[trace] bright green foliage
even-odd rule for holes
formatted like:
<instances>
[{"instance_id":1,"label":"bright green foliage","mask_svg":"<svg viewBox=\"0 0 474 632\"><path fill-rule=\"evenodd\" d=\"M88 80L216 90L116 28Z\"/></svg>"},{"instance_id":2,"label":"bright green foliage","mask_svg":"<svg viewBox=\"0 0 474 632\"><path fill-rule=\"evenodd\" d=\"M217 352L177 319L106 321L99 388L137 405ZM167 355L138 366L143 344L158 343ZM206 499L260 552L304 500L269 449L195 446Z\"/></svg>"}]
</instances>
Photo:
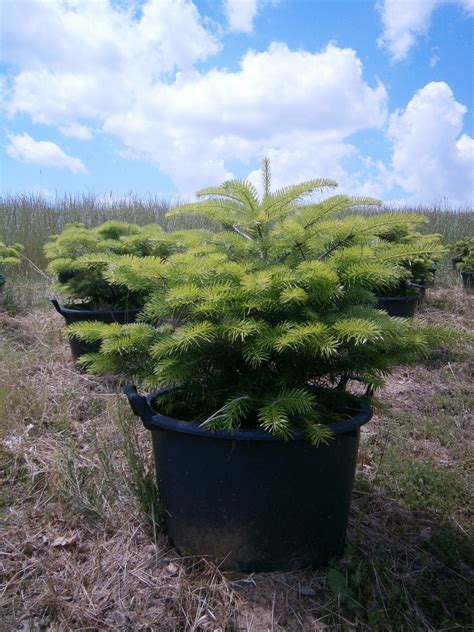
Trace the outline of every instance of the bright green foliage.
<instances>
[{"instance_id":1,"label":"bright green foliage","mask_svg":"<svg viewBox=\"0 0 474 632\"><path fill-rule=\"evenodd\" d=\"M270 178L269 165L264 163L264 195L261 200L252 184L235 181L199 192L200 196L210 198L172 212L199 212L223 224L220 232L191 231L193 246L165 257L149 257L143 266L131 258L109 264L106 274L111 283L148 292L140 325L102 325L91 332L90 326L74 325L69 331L86 341L96 334L102 341L102 352L84 359L91 372L120 372L142 380L151 387L170 386L175 388L160 397L160 411L213 428L262 427L286 439L291 436L295 428L304 428L313 444L329 440L327 424L352 414L359 404L341 388L327 391L327 385L347 382L343 377L357 372L365 384L379 385L393 367L427 354L432 346L456 339L457 333L395 318L374 308L377 293L397 286L409 273L402 263L431 249L433 244L393 244L383 241L380 235L403 229L408 218L389 213L378 219L354 216L329 222L330 215L357 205L379 205L378 201L337 196L305 205L301 199L322 187L334 187L334 181L316 180L272 193L269 189Z\"/></svg>"},{"instance_id":2,"label":"bright green foliage","mask_svg":"<svg viewBox=\"0 0 474 632\"><path fill-rule=\"evenodd\" d=\"M18 243L13 244L9 245L0 240L0 265L14 265L19 263L21 258L21 253L24 249L23 245Z\"/></svg>"},{"instance_id":3,"label":"bright green foliage","mask_svg":"<svg viewBox=\"0 0 474 632\"><path fill-rule=\"evenodd\" d=\"M454 255L457 269L463 272L474 272L474 239L469 237L458 241L450 246L450 250Z\"/></svg>"},{"instance_id":4,"label":"bright green foliage","mask_svg":"<svg viewBox=\"0 0 474 632\"><path fill-rule=\"evenodd\" d=\"M74 301L86 307L98 308L103 307L140 307L144 300L139 291L110 284L104 274L109 263L119 260L121 256L133 254L138 257L165 255L172 250L172 241L160 227L154 225L142 227L113 220L109 220L96 228L88 229L81 223L69 224L60 235L52 236L44 249L49 262L48 271L58 276L57 289L70 301Z\"/></svg>"},{"instance_id":5,"label":"bright green foliage","mask_svg":"<svg viewBox=\"0 0 474 632\"><path fill-rule=\"evenodd\" d=\"M449 249L453 256L457 258L460 261L474 251L474 238L470 237L467 237L449 245Z\"/></svg>"},{"instance_id":6,"label":"bright green foliage","mask_svg":"<svg viewBox=\"0 0 474 632\"><path fill-rule=\"evenodd\" d=\"M462 272L474 272L474 252L473 252L463 257L462 261L458 262L456 266L456 268Z\"/></svg>"},{"instance_id":7,"label":"bright green foliage","mask_svg":"<svg viewBox=\"0 0 474 632\"><path fill-rule=\"evenodd\" d=\"M106 324L95 321L82 321L70 325L66 330L69 337L76 338L89 342L103 341L101 354L85 354L80 356L78 362L86 365L92 360L99 373L115 373L119 371L139 377L145 378L155 369L149 352L150 346L156 338L156 329L152 326L141 323L122 325L116 323Z\"/></svg>"},{"instance_id":8,"label":"bright green foliage","mask_svg":"<svg viewBox=\"0 0 474 632\"><path fill-rule=\"evenodd\" d=\"M402 226L398 226L395 230L379 235L383 242L387 242L393 246L392 252L400 254L405 253L402 264L409 272L408 280L416 284L431 285L434 280L434 271L436 264L447 254L447 248L440 243L442 235L437 233L429 234L422 234L416 230L417 226L428 221L423 215L412 214L402 214L412 218Z\"/></svg>"},{"instance_id":9,"label":"bright green foliage","mask_svg":"<svg viewBox=\"0 0 474 632\"><path fill-rule=\"evenodd\" d=\"M183 251L192 251L202 246L206 231L179 231L168 233L156 225L140 226L111 220L95 228L89 230L81 223L69 224L61 234L52 236L45 247L45 253L49 261L48 271L58 276L57 288L67 299L85 307L100 308L105 307L121 308L142 307L147 289L153 289L162 281L159 272L160 262L172 253ZM133 270L140 270L140 277L133 283ZM128 271L127 283L122 282L124 268Z\"/></svg>"}]
</instances>

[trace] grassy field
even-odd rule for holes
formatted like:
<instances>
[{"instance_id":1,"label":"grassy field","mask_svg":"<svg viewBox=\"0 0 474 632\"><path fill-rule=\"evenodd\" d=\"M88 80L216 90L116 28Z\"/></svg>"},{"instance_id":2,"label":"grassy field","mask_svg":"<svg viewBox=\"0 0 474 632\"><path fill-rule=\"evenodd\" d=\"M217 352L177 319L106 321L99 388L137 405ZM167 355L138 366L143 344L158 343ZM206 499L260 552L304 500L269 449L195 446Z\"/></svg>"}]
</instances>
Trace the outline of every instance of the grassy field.
<instances>
[{"instance_id":1,"label":"grassy field","mask_svg":"<svg viewBox=\"0 0 474 632\"><path fill-rule=\"evenodd\" d=\"M25 244L25 255L38 266L42 268L46 265L42 247L50 235L60 232L66 223L80 221L89 226L95 226L111 218L136 223L140 225L156 222L171 229L201 226L204 222L196 218L177 218L166 220L164 216L169 209L178 204L179 200L169 200L157 198L142 199L133 195L121 198L112 196L99 198L93 195L67 196L50 199L36 195L0 195L0 236L8 242L19 242ZM440 232L446 244L468 235L474 234L474 213L467 208L435 209L421 206L413 207L406 206L397 210L425 213L430 222L422 229L427 232ZM27 273L29 267L24 265L22 272Z\"/></svg>"},{"instance_id":2,"label":"grassy field","mask_svg":"<svg viewBox=\"0 0 474 632\"><path fill-rule=\"evenodd\" d=\"M150 437L129 409L121 390L120 378L95 378L75 370L62 331L62 319L47 305L48 280L31 271L27 275L11 277L0 304L0 416L2 495L2 629L29 631L52 630L266 632L341 630L473 630L474 549L472 541L473 438L472 349L434 353L424 364L399 368L379 394L375 418L363 428L346 554L327 568L312 572L249 574L225 572L203 560L178 558L160 529L161 513L156 504ZM472 330L474 296L464 293L445 261L437 277L438 287L429 291L419 318ZM432 230L450 226L448 241L472 232L473 214L459 213L448 216L433 212ZM57 231L65 217L51 214L46 221L39 206L35 218L40 227L26 244L34 261L41 235ZM16 225L27 231L26 219L1 205L0 225L5 236L20 240ZM146 214L114 215L146 224L163 206L147 207ZM85 217L76 208L77 216L95 224L108 217L107 209Z\"/></svg>"}]
</instances>

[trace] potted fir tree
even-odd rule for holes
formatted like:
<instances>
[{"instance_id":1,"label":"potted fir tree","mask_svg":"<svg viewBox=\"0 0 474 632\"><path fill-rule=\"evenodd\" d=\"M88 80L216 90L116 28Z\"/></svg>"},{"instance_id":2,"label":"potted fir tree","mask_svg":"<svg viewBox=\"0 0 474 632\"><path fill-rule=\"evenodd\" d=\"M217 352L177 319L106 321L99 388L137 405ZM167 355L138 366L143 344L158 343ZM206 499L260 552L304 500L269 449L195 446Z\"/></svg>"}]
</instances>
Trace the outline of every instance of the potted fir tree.
<instances>
[{"instance_id":1,"label":"potted fir tree","mask_svg":"<svg viewBox=\"0 0 474 632\"><path fill-rule=\"evenodd\" d=\"M378 202L335 195L322 201L301 204L306 196L336 184L329 180L314 180L271 193L268 161L264 161L264 193L261 199L250 182L233 181L197 193L205 199L183 207L175 213L200 213L223 225L222 231L200 235L201 247L154 261L155 272L122 269L118 277L112 269L108 278L132 289L149 285L141 322L122 326L79 322L70 328L81 340L101 342L100 353L82 357L91 372L121 372L156 390L145 398L132 387L125 389L133 409L152 433L160 496L165 509L168 535L181 554L209 556L226 568L257 570L287 569L322 565L343 550L361 426L371 418L371 393L396 363L412 361L437 341L456 337L453 332L391 317L374 307L377 292L396 285L407 273L386 250L354 242L354 237L373 233L370 218L353 218L349 226L327 221L337 211ZM365 384L364 394L354 395L348 387L355 379ZM392 214L384 219L387 226L405 221Z\"/></svg>"},{"instance_id":2,"label":"potted fir tree","mask_svg":"<svg viewBox=\"0 0 474 632\"><path fill-rule=\"evenodd\" d=\"M106 264L89 260L89 256L100 254L107 261L112 257L127 252L126 239L138 234L141 230L137 226L112 220L96 228L88 229L81 223L72 223L67 225L61 234L51 236L44 249L49 262L48 271L57 276L56 290L64 297L66 304L62 306L56 298L52 299L53 306L64 318L67 325L86 320L96 320L102 322L133 322L141 306L140 297L126 289L110 285L102 273ZM74 360L84 353L98 350L97 345L88 345L73 338L69 340Z\"/></svg>"},{"instance_id":3,"label":"potted fir tree","mask_svg":"<svg viewBox=\"0 0 474 632\"><path fill-rule=\"evenodd\" d=\"M451 260L453 272L454 271L458 270L458 264L463 262L464 258L474 251L474 238L470 237L466 237L459 240L449 246L452 256Z\"/></svg>"},{"instance_id":4,"label":"potted fir tree","mask_svg":"<svg viewBox=\"0 0 474 632\"><path fill-rule=\"evenodd\" d=\"M459 270L462 283L465 289L472 289L474 286L474 252L472 251L463 257L462 261L457 264L457 269Z\"/></svg>"},{"instance_id":5,"label":"potted fir tree","mask_svg":"<svg viewBox=\"0 0 474 632\"><path fill-rule=\"evenodd\" d=\"M469 237L458 241L449 247L454 255L452 259L453 269L459 272L463 287L470 290L474 284L474 239Z\"/></svg>"},{"instance_id":6,"label":"potted fir tree","mask_svg":"<svg viewBox=\"0 0 474 632\"><path fill-rule=\"evenodd\" d=\"M0 240L0 271L5 266L15 265L19 263L21 258L21 253L24 248L22 244L16 243L9 245ZM0 273L0 293L3 289L6 281L4 274Z\"/></svg>"},{"instance_id":7,"label":"potted fir tree","mask_svg":"<svg viewBox=\"0 0 474 632\"><path fill-rule=\"evenodd\" d=\"M394 246L395 253L398 245L405 253L405 258L399 261L407 271L407 276L398 287L386 292L378 298L378 307L385 310L391 316L413 317L419 304L424 298L427 287L432 286L434 282L435 268L436 264L446 253L446 249L440 242L442 237L439 233L429 234L422 234L415 229L417 225L429 221L422 215L413 215L413 222L398 227L381 236L383 241L387 241ZM410 252L410 247L414 247L414 252ZM420 245L424 249L420 254Z\"/></svg>"},{"instance_id":8,"label":"potted fir tree","mask_svg":"<svg viewBox=\"0 0 474 632\"><path fill-rule=\"evenodd\" d=\"M142 226L111 220L95 228L89 229L82 223L68 224L61 234L51 236L49 241L45 246L45 254L49 260L48 271L57 277L56 289L67 303L62 306L56 298L52 299L53 306L65 319L67 325L72 323L92 320L107 323L129 323L135 320L143 305L144 293L140 289L132 290L124 286L109 283L105 272L112 266L119 268L123 260L132 256L145 260L151 256L165 256L172 250L172 239L158 225ZM98 350L98 345L85 343L71 336L70 343L73 358L77 359L80 355Z\"/></svg>"}]
</instances>

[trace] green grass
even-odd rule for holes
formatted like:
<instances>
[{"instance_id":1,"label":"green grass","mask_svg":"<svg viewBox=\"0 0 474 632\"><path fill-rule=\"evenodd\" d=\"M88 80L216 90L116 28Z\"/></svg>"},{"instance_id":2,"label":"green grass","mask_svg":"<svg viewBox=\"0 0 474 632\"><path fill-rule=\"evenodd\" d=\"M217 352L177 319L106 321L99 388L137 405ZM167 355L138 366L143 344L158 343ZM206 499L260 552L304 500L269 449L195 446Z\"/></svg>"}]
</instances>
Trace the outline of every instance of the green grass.
<instances>
[{"instance_id":1,"label":"green grass","mask_svg":"<svg viewBox=\"0 0 474 632\"><path fill-rule=\"evenodd\" d=\"M471 526L472 453L469 447L473 403L467 379L470 359L468 350L413 367L398 370L380 395L383 405L362 433L357 477L352 505L346 554L325 568L312 572L254 574L222 573L210 564L178 557L159 530L163 517L156 497L150 436L131 413L116 378L95 378L74 370L67 345L61 334L62 320L50 309L28 303L25 311L18 304L14 315L0 312L0 436L4 444L1 452L3 540L5 544L5 626L15 630L20 619L34 629L38 618L59 629L121 629L125 620L129 629L192 630L209 629L290 632L321 629L374 631L472 630L474 549L469 533ZM424 312L439 323L452 319L467 327L470 321L469 298L456 289L430 291Z\"/></svg>"},{"instance_id":2,"label":"green grass","mask_svg":"<svg viewBox=\"0 0 474 632\"><path fill-rule=\"evenodd\" d=\"M168 210L179 203L179 199L169 199L153 197L143 199L136 195L100 197L85 194L81 195L66 195L50 199L37 194L23 194L0 196L0 235L8 243L19 242L25 245L24 256L43 270L47 264L42 249L50 235L59 233L68 222L82 222L89 227L96 226L110 219L114 219L144 225L151 223L157 223L170 229L202 226L206 224L198 218L185 217L167 221L164 217ZM21 268L24 272L28 267L25 263Z\"/></svg>"},{"instance_id":3,"label":"green grass","mask_svg":"<svg viewBox=\"0 0 474 632\"><path fill-rule=\"evenodd\" d=\"M419 457L412 457L404 458L398 450L390 450L385 460L384 467L384 477L385 485L391 495L403 502L406 507L416 510L437 512L446 515L454 512L463 513L463 508L468 506L470 499L470 490L466 481L461 478L459 471L441 467L432 460L424 461Z\"/></svg>"},{"instance_id":4,"label":"green grass","mask_svg":"<svg viewBox=\"0 0 474 632\"><path fill-rule=\"evenodd\" d=\"M179 560L159 531L163 517L156 499L150 438L130 412L120 393L120 382L79 374L71 364L67 344L61 335L62 322L47 303L48 281L28 265L17 271L9 270L0 308L0 426L3 500L0 504L5 532L6 563L5 626L38 629L38 620L59 629L119 629L202 630L206 629L295 631L300 630L472 630L474 549L469 533L472 528L472 462L470 421L474 407L469 380L470 350L437 354L414 368L399 370L390 381L378 414L363 430L346 556L315 572L261 575L227 574L195 560ZM93 197L63 198L50 202L34 196L5 196L0 199L0 233L10 241L24 241L28 258L43 268L42 246L48 235L60 231L67 221L82 221L91 227L113 217L142 224L163 220L169 201L131 199L104 201ZM429 290L422 318L472 328L472 298L462 292L447 260L439 265L435 283L447 289ZM473 211L415 208L429 216L428 232L442 232L446 243L474 232ZM78 538L68 546L53 546L55 537ZM316 597L300 596L300 586L311 586Z\"/></svg>"},{"instance_id":5,"label":"green grass","mask_svg":"<svg viewBox=\"0 0 474 632\"><path fill-rule=\"evenodd\" d=\"M205 226L205 221L194 217L185 217L167 221L164 217L168 210L181 202L177 199L169 199L153 197L142 198L132 193L126 197L114 196L102 197L86 194L57 196L51 199L37 194L7 194L0 197L0 234L9 242L19 242L25 245L25 256L41 268L45 267L45 260L42 249L48 237L61 231L66 223L80 221L91 227L113 218L142 225L155 222L170 228ZM423 213L429 218L429 223L423 228L424 232L438 232L443 234L443 243L449 243L468 235L474 235L474 212L468 208L446 209L441 206L434 208L422 206L410 207L406 206L395 209L402 211L413 211ZM23 265L21 270L26 270L27 266Z\"/></svg>"}]
</instances>

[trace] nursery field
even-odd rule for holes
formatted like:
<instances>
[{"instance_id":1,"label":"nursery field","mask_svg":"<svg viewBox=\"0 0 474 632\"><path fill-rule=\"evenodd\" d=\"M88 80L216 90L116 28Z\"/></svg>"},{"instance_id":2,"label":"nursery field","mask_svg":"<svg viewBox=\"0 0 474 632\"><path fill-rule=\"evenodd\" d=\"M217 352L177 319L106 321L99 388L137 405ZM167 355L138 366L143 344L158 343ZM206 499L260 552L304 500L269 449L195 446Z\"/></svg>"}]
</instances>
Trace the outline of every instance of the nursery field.
<instances>
[{"instance_id":1,"label":"nursery field","mask_svg":"<svg viewBox=\"0 0 474 632\"><path fill-rule=\"evenodd\" d=\"M0 314L0 411L2 443L2 574L4 578L2 627L6 630L239 630L257 632L293 630L468 630L471 625L474 552L469 534L472 527L472 393L469 388L471 353L436 357L415 368L397 370L380 396L385 405L364 429L345 557L317 572L246 574L224 572L200 559L179 559L159 530L159 512L150 512L154 483L149 436L130 412L117 380L91 377L75 371L62 333L60 316L45 308L31 307L19 314ZM456 287L431 291L421 317L472 328L472 299Z\"/></svg>"},{"instance_id":2,"label":"nursery field","mask_svg":"<svg viewBox=\"0 0 474 632\"><path fill-rule=\"evenodd\" d=\"M173 200L154 198L142 199L132 195L122 198L113 197L99 198L92 195L66 196L48 199L38 195L16 195L0 195L0 224L2 237L8 242L19 242L25 245L25 255L38 266L43 267L47 264L43 252L43 245L51 234L59 233L68 222L82 222L87 226L96 226L109 219L116 219L143 225L155 222L172 229L201 226L205 224L205 220L195 217L165 219L165 215L168 210L181 202L177 199ZM419 206L413 207L406 206L396 210L426 214L430 221L424 228L424 232L435 232L442 233L444 243L450 243L474 233L474 213L466 207L448 209ZM27 273L28 267L22 268Z\"/></svg>"},{"instance_id":3,"label":"nursery field","mask_svg":"<svg viewBox=\"0 0 474 632\"><path fill-rule=\"evenodd\" d=\"M283 632L337 630L468 630L474 627L473 462L473 435L472 348L467 344L459 351L436 352L415 366L398 368L377 396L375 418L363 427L345 556L321 570L251 574L223 571L204 559L179 558L161 530L162 512L157 503L150 436L127 406L120 378L90 376L75 369L62 331L63 321L46 300L50 282L43 272L44 260L40 247L49 234L60 231L66 220L95 225L113 216L142 224L161 220L170 205L163 201L130 201L129 206L98 203L95 199L65 200L61 210L35 198L0 198L0 226L7 241L23 241L29 264L12 274L0 300L0 337L1 535L2 613L0 629L30 631L88 630L254 632ZM438 265L436 288L429 289L418 318L472 332L474 295L463 291L447 260ZM446 242L474 233L474 213L463 210L450 213L439 210L409 209L426 212L431 220L426 231L442 233Z\"/></svg>"}]
</instances>

